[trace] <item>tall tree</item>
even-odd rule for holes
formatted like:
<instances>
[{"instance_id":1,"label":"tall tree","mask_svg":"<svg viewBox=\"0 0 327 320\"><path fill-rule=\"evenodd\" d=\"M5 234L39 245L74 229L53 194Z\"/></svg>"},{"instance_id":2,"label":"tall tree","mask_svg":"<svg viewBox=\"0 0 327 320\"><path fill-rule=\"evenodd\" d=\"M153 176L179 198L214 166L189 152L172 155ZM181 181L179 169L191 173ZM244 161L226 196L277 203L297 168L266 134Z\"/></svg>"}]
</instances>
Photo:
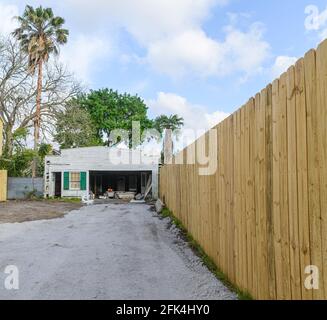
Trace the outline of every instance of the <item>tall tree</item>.
<instances>
[{"instance_id":1,"label":"tall tree","mask_svg":"<svg viewBox=\"0 0 327 320\"><path fill-rule=\"evenodd\" d=\"M139 122L141 133L145 130L152 128L153 122L148 118L147 113L148 109L144 102L140 97L127 94L121 94L116 91L105 89L92 91L88 94L81 96L78 103L89 112L93 123L96 129L98 139L106 142L109 146L111 133L115 130L124 130L128 132L128 137L120 136L118 140L113 142L115 144L122 142L128 143L131 148L132 126L133 122Z\"/></svg>"},{"instance_id":2,"label":"tall tree","mask_svg":"<svg viewBox=\"0 0 327 320\"><path fill-rule=\"evenodd\" d=\"M59 46L67 43L69 33L67 29L62 28L65 22L63 18L55 16L51 8L44 8L41 6L35 9L31 6L26 6L25 10L22 16L17 17L20 26L13 33L20 43L22 49L29 57L28 65L30 73L33 74L38 70L37 92L36 103L36 116L34 122L34 151L37 151L40 140L41 105L42 95L43 64L47 62L51 54L58 55L59 53ZM35 158L33 162L32 175L36 177L37 162L37 158Z\"/></svg>"},{"instance_id":3,"label":"tall tree","mask_svg":"<svg viewBox=\"0 0 327 320\"><path fill-rule=\"evenodd\" d=\"M170 163L172 159L173 155L173 133L175 133L183 127L184 123L184 119L180 117L177 115L165 116L167 115L161 115L155 119L154 123L155 128L162 134L164 133L164 163Z\"/></svg>"},{"instance_id":4,"label":"tall tree","mask_svg":"<svg viewBox=\"0 0 327 320\"><path fill-rule=\"evenodd\" d=\"M97 136L96 125L93 124L91 117L87 110L81 108L76 99L73 99L65 105L65 109L57 113L56 134L54 138L60 145L60 149L66 149L74 147L87 147L101 145L101 140Z\"/></svg>"}]
</instances>

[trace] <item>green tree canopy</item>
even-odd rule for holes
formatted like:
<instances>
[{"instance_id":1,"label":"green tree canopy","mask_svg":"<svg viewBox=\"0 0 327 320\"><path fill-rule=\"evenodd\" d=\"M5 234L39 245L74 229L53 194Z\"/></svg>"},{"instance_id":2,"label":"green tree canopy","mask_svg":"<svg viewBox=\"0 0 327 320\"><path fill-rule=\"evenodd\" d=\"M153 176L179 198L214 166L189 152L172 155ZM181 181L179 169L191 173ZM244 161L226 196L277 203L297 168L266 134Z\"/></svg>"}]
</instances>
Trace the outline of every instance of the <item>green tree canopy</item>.
<instances>
[{"instance_id":1,"label":"green tree canopy","mask_svg":"<svg viewBox=\"0 0 327 320\"><path fill-rule=\"evenodd\" d=\"M26 139L29 132L25 129L17 129L13 135L13 153L9 154L5 153L0 158L0 169L4 169L8 171L8 176L13 177L29 177L31 174L31 164L36 157L38 160L37 172L36 172L39 177L43 176L44 170L44 160L46 155L52 154L52 145L43 143L39 145L37 152L33 150L27 148L26 143Z\"/></svg>"},{"instance_id":2,"label":"green tree canopy","mask_svg":"<svg viewBox=\"0 0 327 320\"><path fill-rule=\"evenodd\" d=\"M87 109L81 107L76 99L72 99L66 106L65 109L57 114L57 117L55 141L59 143L61 149L67 149L73 147L85 147L101 145L101 140L98 138L97 133L96 126L93 122L91 117Z\"/></svg>"},{"instance_id":3,"label":"green tree canopy","mask_svg":"<svg viewBox=\"0 0 327 320\"><path fill-rule=\"evenodd\" d=\"M154 122L154 127L162 134L164 130L169 129L173 131L180 130L184 125L184 119L175 114L175 115L168 116L166 115L162 115L156 118Z\"/></svg>"},{"instance_id":4,"label":"green tree canopy","mask_svg":"<svg viewBox=\"0 0 327 320\"><path fill-rule=\"evenodd\" d=\"M148 118L147 113L148 109L143 100L139 96L127 94L128 93L121 94L116 91L107 89L100 89L102 90L93 91L80 97L78 102L84 109L88 111L95 126L97 138L100 140L104 141L108 144L108 140L113 130L122 129L129 132L129 140L132 133L132 123L137 120L140 124L141 132L145 130L153 127L153 122ZM128 143L131 141L127 141L126 137L121 137L121 141Z\"/></svg>"}]
</instances>

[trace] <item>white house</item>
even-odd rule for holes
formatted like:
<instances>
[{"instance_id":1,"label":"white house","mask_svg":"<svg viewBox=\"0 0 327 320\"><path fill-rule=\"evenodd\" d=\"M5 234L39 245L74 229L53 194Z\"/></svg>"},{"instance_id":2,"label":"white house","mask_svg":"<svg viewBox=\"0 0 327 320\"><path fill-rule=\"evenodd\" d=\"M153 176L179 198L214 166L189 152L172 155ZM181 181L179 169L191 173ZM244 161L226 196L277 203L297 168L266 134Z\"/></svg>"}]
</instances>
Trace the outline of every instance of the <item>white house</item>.
<instances>
[{"instance_id":1,"label":"white house","mask_svg":"<svg viewBox=\"0 0 327 320\"><path fill-rule=\"evenodd\" d=\"M133 150L102 147L91 147L87 148L79 148L62 150L60 156L47 156L45 159L45 197L81 197L89 194L91 191L97 196L103 195L109 188L115 191L127 191L144 194L148 185L152 182L152 196L155 200L158 196L158 182L159 160L159 156L146 156L139 150Z\"/></svg>"}]
</instances>

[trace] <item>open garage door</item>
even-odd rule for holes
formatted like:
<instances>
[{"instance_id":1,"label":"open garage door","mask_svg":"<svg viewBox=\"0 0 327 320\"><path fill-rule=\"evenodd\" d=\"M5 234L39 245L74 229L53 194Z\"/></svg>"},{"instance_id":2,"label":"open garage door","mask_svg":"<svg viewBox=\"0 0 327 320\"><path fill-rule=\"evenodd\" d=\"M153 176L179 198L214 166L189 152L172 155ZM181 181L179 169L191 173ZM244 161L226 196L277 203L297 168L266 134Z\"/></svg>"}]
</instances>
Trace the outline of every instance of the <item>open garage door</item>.
<instances>
[{"instance_id":1,"label":"open garage door","mask_svg":"<svg viewBox=\"0 0 327 320\"><path fill-rule=\"evenodd\" d=\"M152 175L151 171L144 172L134 171L123 172L121 171L90 171L90 189L96 197L103 196L110 188L115 192L133 192L136 194L145 194L147 186Z\"/></svg>"}]
</instances>

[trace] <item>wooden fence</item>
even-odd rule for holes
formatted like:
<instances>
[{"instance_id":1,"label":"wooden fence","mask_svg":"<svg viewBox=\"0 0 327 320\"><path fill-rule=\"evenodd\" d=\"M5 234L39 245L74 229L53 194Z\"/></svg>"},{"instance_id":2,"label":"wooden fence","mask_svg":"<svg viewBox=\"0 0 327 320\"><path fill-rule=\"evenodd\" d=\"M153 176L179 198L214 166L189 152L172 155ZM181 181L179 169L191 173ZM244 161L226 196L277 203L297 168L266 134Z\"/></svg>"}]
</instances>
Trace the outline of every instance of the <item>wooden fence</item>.
<instances>
[{"instance_id":1,"label":"wooden fence","mask_svg":"<svg viewBox=\"0 0 327 320\"><path fill-rule=\"evenodd\" d=\"M6 201L7 197L7 172L8 171L0 170L0 202Z\"/></svg>"},{"instance_id":2,"label":"wooden fence","mask_svg":"<svg viewBox=\"0 0 327 320\"><path fill-rule=\"evenodd\" d=\"M233 283L257 299L327 299L327 40L316 49L309 52L277 80L270 84L230 117L215 127L217 134L217 158L218 168L215 174L205 176L199 175L199 169L203 167L195 160L195 164L165 165L160 171L160 194L161 198ZM208 153L209 132L204 139L200 139L180 153L176 158L186 157L190 160L205 142ZM307 266L317 266L319 272L318 289L308 290L304 284L310 275Z\"/></svg>"}]
</instances>

